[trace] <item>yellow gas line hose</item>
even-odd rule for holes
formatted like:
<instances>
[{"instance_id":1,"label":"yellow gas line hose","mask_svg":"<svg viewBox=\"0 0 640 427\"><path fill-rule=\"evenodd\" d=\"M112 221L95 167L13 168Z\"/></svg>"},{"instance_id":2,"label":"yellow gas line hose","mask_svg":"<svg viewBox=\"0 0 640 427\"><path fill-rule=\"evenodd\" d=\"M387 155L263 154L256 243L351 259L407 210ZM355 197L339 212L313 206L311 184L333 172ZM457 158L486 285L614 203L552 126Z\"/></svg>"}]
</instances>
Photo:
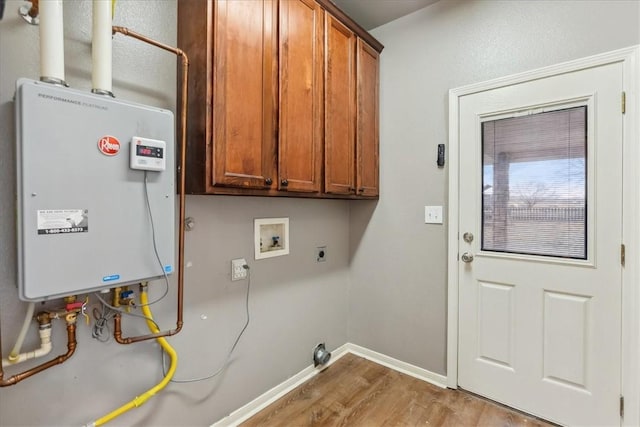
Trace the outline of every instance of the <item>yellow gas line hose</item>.
<instances>
[{"instance_id":1,"label":"yellow gas line hose","mask_svg":"<svg viewBox=\"0 0 640 427\"><path fill-rule=\"evenodd\" d=\"M162 381L140 396L136 397L131 401L110 413L100 418L87 426L101 426L130 410L138 407L145 403L150 398L163 389L168 384L175 373L177 366L178 357L176 352L167 341L165 338L160 337L156 339L164 351L169 355L170 361L170 366L168 371ZM148 318L147 323L148 327L152 333L156 333L160 332L155 324L151 320L153 319L151 311L148 305L148 295L145 286L140 295L141 308L144 316Z\"/></svg>"}]
</instances>

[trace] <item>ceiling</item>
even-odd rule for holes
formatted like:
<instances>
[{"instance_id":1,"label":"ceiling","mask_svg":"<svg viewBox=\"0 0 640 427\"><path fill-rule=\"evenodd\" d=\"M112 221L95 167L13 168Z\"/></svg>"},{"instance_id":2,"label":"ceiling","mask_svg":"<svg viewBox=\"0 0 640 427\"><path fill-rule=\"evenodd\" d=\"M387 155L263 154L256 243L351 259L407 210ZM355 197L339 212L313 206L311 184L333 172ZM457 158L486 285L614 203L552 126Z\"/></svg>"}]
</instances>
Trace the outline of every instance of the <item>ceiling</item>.
<instances>
[{"instance_id":1,"label":"ceiling","mask_svg":"<svg viewBox=\"0 0 640 427\"><path fill-rule=\"evenodd\" d=\"M367 30L370 30L418 10L436 2L437 0L331 0L360 25Z\"/></svg>"}]
</instances>

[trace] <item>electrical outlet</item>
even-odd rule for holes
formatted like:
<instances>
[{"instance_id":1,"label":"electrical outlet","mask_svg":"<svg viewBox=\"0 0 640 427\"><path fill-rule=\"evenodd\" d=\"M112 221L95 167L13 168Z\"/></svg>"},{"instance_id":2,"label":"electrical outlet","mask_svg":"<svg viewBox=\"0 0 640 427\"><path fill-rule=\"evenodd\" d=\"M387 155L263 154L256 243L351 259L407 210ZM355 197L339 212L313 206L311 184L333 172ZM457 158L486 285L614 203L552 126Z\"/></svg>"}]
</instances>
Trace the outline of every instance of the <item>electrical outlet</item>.
<instances>
[{"instance_id":1,"label":"electrical outlet","mask_svg":"<svg viewBox=\"0 0 640 427\"><path fill-rule=\"evenodd\" d=\"M240 258L242 259L237 259L231 260L231 280L234 281L242 280L247 278L247 269L243 268L247 264L245 258Z\"/></svg>"}]
</instances>

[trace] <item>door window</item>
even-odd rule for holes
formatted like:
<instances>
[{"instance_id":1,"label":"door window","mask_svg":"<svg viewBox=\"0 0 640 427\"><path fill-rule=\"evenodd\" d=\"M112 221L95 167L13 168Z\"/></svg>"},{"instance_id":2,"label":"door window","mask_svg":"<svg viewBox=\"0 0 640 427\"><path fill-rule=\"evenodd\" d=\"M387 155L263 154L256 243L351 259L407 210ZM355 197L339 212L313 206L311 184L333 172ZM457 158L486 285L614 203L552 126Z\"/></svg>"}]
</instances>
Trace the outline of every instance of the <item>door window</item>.
<instances>
[{"instance_id":1,"label":"door window","mask_svg":"<svg viewBox=\"0 0 640 427\"><path fill-rule=\"evenodd\" d=\"M566 109L482 122L482 250L488 251L582 259L587 259L586 202L587 106Z\"/></svg>"}]
</instances>

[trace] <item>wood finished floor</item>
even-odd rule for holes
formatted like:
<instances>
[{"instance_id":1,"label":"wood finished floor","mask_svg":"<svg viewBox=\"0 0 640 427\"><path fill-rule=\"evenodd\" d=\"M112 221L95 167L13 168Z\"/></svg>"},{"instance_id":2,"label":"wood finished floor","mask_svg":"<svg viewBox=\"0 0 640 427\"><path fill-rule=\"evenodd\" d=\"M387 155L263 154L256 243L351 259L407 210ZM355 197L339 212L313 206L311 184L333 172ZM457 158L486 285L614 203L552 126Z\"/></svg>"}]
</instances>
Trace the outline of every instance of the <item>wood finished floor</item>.
<instances>
[{"instance_id":1,"label":"wood finished floor","mask_svg":"<svg viewBox=\"0 0 640 427\"><path fill-rule=\"evenodd\" d=\"M548 427L554 425L512 410L462 391L443 389L348 353L324 371L287 394L245 422L241 427L268 426L364 426L417 426L421 425L438 426L511 426Z\"/></svg>"}]
</instances>

